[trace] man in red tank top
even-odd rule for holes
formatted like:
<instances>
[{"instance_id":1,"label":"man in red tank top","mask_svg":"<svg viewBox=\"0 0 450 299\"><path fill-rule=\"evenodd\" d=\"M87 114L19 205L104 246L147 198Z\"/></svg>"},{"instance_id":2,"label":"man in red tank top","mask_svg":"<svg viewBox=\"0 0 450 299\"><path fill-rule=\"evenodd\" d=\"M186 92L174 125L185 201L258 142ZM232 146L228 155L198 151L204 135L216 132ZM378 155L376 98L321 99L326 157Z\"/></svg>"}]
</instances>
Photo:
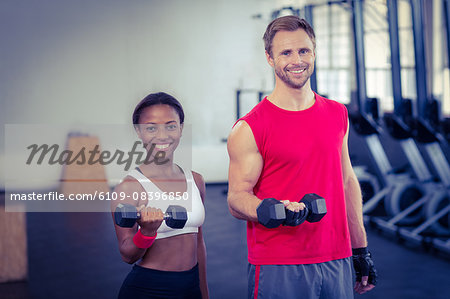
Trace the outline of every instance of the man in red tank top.
<instances>
[{"instance_id":1,"label":"man in red tank top","mask_svg":"<svg viewBox=\"0 0 450 299\"><path fill-rule=\"evenodd\" d=\"M276 81L274 91L236 123L228 139L228 150L230 158L228 203L231 214L238 219L247 220L247 236L249 267L248 298L353 298L351 261L352 255L356 274L355 291L361 294L372 289L376 283L376 274L367 245L366 233L363 223L361 194L359 184L351 164L348 151L348 118L345 106L337 102L321 97L312 91L309 79L314 70L315 52L315 37L313 29L306 21L294 16L285 16L272 21L267 28L264 38L267 61L274 70ZM305 205L299 201L307 193L316 193L325 199L327 212L320 221L295 225L286 223L275 228L268 228L258 218L257 210L264 198L274 198L283 203L286 211L291 211L298 216L305 210Z\"/></svg>"}]
</instances>

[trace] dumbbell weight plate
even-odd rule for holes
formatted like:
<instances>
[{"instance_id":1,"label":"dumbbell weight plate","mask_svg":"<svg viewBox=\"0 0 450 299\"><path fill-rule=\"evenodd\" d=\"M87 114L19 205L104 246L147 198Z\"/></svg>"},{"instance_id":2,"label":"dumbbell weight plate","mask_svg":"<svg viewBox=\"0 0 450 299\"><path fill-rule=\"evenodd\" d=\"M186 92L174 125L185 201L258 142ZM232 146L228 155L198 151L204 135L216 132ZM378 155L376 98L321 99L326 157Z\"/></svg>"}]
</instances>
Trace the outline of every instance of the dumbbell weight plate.
<instances>
[{"instance_id":1,"label":"dumbbell weight plate","mask_svg":"<svg viewBox=\"0 0 450 299\"><path fill-rule=\"evenodd\" d=\"M306 219L306 221L310 222L311 223L320 221L326 214L327 212L325 199L318 195L313 193L308 193L299 201L304 203L308 211L308 215Z\"/></svg>"},{"instance_id":2,"label":"dumbbell weight plate","mask_svg":"<svg viewBox=\"0 0 450 299\"><path fill-rule=\"evenodd\" d=\"M172 205L170 205L167 209L166 211L165 220L166 225L172 228L176 229L180 229L184 227L187 221L187 212L185 208L180 206Z\"/></svg>"},{"instance_id":3,"label":"dumbbell weight plate","mask_svg":"<svg viewBox=\"0 0 450 299\"><path fill-rule=\"evenodd\" d=\"M135 206L134 206L127 204L122 204L120 203L116 208L114 214L115 222L118 226L123 227L129 227L127 228L133 227L136 222L137 217L138 219L138 214Z\"/></svg>"},{"instance_id":4,"label":"dumbbell weight plate","mask_svg":"<svg viewBox=\"0 0 450 299\"><path fill-rule=\"evenodd\" d=\"M286 218L285 208L283 203L273 198L267 198L262 200L260 204L258 205L257 210L258 222L268 228L275 228L279 226L283 223Z\"/></svg>"}]
</instances>

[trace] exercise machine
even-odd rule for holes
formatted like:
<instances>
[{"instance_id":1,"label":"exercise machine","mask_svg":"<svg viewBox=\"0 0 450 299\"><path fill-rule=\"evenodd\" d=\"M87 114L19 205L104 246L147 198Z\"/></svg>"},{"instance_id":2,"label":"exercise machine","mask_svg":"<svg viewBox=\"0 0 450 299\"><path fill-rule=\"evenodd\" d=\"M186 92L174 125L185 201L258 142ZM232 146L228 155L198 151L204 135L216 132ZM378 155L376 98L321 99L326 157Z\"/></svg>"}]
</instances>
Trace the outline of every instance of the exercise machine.
<instances>
[{"instance_id":1,"label":"exercise machine","mask_svg":"<svg viewBox=\"0 0 450 299\"><path fill-rule=\"evenodd\" d=\"M424 196L387 221L378 217L373 220L381 229L394 233L402 239L429 246L434 241L422 234L431 231L445 237L450 235L449 225L450 209L450 169L438 142L443 140L438 131L434 130L439 122L439 103L434 99L427 99L423 38L422 13L422 0L411 0L412 9L416 60L417 109L418 115L414 117L412 100L402 99L401 92L399 52L396 22L396 0L388 1L389 23L391 42L391 54L394 103L394 114L384 116L385 122L391 135L400 142L417 178L422 184L425 191ZM440 183L435 182L424 161L414 140L424 145L430 160L439 177ZM411 215L424 216L423 223L411 229L397 226L404 219ZM448 243L436 239L439 249L450 253ZM400 203L391 200L388 206L393 207L398 206Z\"/></svg>"},{"instance_id":2,"label":"exercise machine","mask_svg":"<svg viewBox=\"0 0 450 299\"><path fill-rule=\"evenodd\" d=\"M365 66L364 47L363 16L363 5L362 1L353 1L353 28L355 47L356 93L355 99L357 103L358 111L353 111L349 113L350 119L354 129L365 141L378 170L383 188L363 204L363 213L368 214L381 204L387 196L400 198L403 196L415 201L423 197L424 192L419 184L413 180L410 174L406 173L400 173L393 168L384 150L379 137L382 131L380 126L377 121L380 117L380 112L377 99L373 98L368 98L366 92ZM394 210L384 208L389 216L394 216Z\"/></svg>"}]
</instances>

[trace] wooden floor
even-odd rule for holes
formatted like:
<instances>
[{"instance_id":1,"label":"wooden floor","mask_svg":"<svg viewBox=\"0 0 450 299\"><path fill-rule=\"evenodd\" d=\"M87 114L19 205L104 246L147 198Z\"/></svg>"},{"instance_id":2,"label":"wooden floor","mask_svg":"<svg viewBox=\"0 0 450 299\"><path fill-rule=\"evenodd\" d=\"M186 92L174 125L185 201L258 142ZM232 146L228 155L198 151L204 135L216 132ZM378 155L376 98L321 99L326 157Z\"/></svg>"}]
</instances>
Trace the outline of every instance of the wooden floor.
<instances>
[{"instance_id":1,"label":"wooden floor","mask_svg":"<svg viewBox=\"0 0 450 299\"><path fill-rule=\"evenodd\" d=\"M20 283L0 284L0 298L84 298L115 298L122 282L132 266L122 262L119 254L110 214L94 213L27 213L29 269L29 281ZM368 236L371 250L380 276L378 285L372 292L355 298L406 298L410 299L437 298L449 298L450 290L450 260L417 249L406 247L384 237L369 229ZM208 279L211 298L246 298L247 291L246 270L247 272L245 222L234 219L229 213L224 192L226 185L208 185L206 207L207 214L204 226L204 232L208 255Z\"/></svg>"}]
</instances>

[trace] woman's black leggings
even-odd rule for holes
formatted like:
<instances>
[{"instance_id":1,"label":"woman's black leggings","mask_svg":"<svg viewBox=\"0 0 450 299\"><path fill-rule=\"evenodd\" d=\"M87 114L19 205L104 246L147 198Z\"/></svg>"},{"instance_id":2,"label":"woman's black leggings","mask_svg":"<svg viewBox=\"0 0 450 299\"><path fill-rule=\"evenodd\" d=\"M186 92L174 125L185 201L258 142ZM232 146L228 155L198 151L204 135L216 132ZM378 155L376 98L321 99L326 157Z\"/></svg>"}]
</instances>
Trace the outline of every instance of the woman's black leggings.
<instances>
[{"instance_id":1,"label":"woman's black leggings","mask_svg":"<svg viewBox=\"0 0 450 299\"><path fill-rule=\"evenodd\" d=\"M170 298L201 299L201 295L199 283L199 277L198 264L190 270L178 272L170 271L163 271L145 268L138 265L134 265L131 272L127 276L123 283L118 296L119 299L123 299L166 298Z\"/></svg>"}]
</instances>

